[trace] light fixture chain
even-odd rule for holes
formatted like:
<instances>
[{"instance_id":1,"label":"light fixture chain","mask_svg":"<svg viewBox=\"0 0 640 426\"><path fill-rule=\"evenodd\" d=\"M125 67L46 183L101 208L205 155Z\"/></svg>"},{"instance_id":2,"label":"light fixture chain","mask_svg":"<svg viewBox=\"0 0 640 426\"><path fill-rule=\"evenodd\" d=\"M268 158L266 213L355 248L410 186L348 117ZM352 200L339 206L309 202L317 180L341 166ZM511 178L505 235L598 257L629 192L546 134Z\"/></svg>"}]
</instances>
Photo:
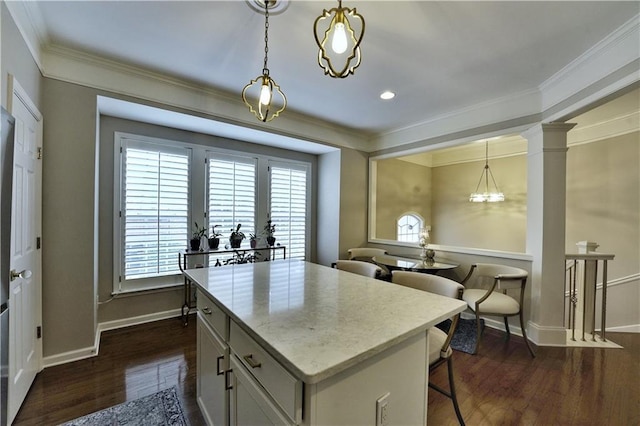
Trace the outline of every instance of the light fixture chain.
<instances>
[{"instance_id":1,"label":"light fixture chain","mask_svg":"<svg viewBox=\"0 0 640 426\"><path fill-rule=\"evenodd\" d=\"M264 48L265 53L264 62L263 73L267 75L268 75L269 72L267 64L268 60L268 39L269 17L269 12L268 8L269 2L268 0L264 0L265 6L265 34L264 38L265 42L265 50Z\"/></svg>"}]
</instances>

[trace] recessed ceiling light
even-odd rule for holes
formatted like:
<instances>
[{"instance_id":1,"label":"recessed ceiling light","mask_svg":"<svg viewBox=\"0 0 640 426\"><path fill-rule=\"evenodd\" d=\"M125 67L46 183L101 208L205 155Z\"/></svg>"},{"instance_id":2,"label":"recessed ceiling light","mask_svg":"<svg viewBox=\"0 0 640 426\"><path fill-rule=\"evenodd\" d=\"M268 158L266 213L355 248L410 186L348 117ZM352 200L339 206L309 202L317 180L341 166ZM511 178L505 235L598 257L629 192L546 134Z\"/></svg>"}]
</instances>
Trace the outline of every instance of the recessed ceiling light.
<instances>
[{"instance_id":1,"label":"recessed ceiling light","mask_svg":"<svg viewBox=\"0 0 640 426\"><path fill-rule=\"evenodd\" d=\"M395 93L391 91L385 91L380 94L380 98L384 100L389 100L394 98L395 97Z\"/></svg>"}]
</instances>

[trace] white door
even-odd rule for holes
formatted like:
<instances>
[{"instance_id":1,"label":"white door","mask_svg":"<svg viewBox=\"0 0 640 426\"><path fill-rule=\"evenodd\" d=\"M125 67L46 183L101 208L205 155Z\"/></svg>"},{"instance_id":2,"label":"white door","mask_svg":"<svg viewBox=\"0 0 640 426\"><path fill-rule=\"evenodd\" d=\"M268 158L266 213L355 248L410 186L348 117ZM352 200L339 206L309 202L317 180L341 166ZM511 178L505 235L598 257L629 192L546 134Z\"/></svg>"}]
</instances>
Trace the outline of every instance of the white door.
<instances>
[{"instance_id":1,"label":"white door","mask_svg":"<svg viewBox=\"0 0 640 426\"><path fill-rule=\"evenodd\" d=\"M10 89L13 97L8 111L15 117L15 137L14 154L11 241L11 257L10 261L11 273L9 297L9 365L8 420L9 424L13 421L38 371L42 370L41 309L41 255L39 239L41 232L41 186L42 164L41 160L42 136L42 117L19 84L10 76Z\"/></svg>"}]
</instances>

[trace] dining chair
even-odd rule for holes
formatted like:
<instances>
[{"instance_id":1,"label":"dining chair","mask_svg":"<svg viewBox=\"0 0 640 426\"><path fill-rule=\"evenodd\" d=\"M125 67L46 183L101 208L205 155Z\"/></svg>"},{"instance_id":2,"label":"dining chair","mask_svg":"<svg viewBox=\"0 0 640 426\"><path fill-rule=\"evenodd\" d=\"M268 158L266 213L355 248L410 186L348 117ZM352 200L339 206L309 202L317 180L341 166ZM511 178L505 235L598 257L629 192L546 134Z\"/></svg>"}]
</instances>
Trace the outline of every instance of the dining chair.
<instances>
[{"instance_id":1,"label":"dining chair","mask_svg":"<svg viewBox=\"0 0 640 426\"><path fill-rule=\"evenodd\" d=\"M350 260L337 260L335 263L335 268L346 271L373 278L379 277L382 272L381 268L375 264L367 262L362 261Z\"/></svg>"},{"instance_id":2,"label":"dining chair","mask_svg":"<svg viewBox=\"0 0 640 426\"><path fill-rule=\"evenodd\" d=\"M463 299L476 316L476 343L473 353L477 353L482 331L480 316L499 316L503 318L508 340L511 334L509 328L508 317L519 316L521 330L526 345L532 357L536 357L527 337L523 316L523 306L526 283L529 273L524 269L498 264L477 263L472 265L469 272L462 282L465 287ZM468 284L472 278L481 282L491 281L490 288L469 288ZM508 294L506 290L519 290L519 295L517 299Z\"/></svg>"},{"instance_id":3,"label":"dining chair","mask_svg":"<svg viewBox=\"0 0 640 426\"><path fill-rule=\"evenodd\" d=\"M349 256L349 260L356 260L369 262L374 264L373 257L375 256L386 255L388 254L387 250L378 248L360 247L362 248L351 248L348 250ZM389 281L391 277L391 273L388 268L383 265L378 264L381 270L379 278Z\"/></svg>"},{"instance_id":4,"label":"dining chair","mask_svg":"<svg viewBox=\"0 0 640 426\"><path fill-rule=\"evenodd\" d=\"M386 250L377 248L371 248L366 247L362 248L351 248L348 250L349 256L349 260L359 260L372 262L372 257L379 255L385 255L389 253Z\"/></svg>"},{"instance_id":5,"label":"dining chair","mask_svg":"<svg viewBox=\"0 0 640 426\"><path fill-rule=\"evenodd\" d=\"M450 398L453 404L456 415L461 426L465 424L458 404L454 381L452 358L452 351L450 344L454 334L460 317L459 313L453 316L447 333L433 326L428 332L429 348L429 373L442 364L447 363L449 386L449 392L429 381L429 387ZM465 287L450 279L440 276L415 272L395 270L392 273L392 283L456 299L461 299Z\"/></svg>"}]
</instances>

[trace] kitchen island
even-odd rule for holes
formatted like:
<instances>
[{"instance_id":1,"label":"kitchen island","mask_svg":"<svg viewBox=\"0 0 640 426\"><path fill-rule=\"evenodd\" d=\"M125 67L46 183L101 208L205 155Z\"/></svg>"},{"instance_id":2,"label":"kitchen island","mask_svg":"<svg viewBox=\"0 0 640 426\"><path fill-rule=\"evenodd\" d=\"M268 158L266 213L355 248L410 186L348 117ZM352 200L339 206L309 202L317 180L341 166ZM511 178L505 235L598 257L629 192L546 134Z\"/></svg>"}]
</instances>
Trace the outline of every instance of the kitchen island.
<instances>
[{"instance_id":1,"label":"kitchen island","mask_svg":"<svg viewBox=\"0 0 640 426\"><path fill-rule=\"evenodd\" d=\"M301 424L305 425L406 424L426 424L428 377L428 343L426 330L466 308L463 302L326 267L297 260L281 260L184 271L185 276L196 284L198 289L198 403L209 424Z\"/></svg>"}]
</instances>

